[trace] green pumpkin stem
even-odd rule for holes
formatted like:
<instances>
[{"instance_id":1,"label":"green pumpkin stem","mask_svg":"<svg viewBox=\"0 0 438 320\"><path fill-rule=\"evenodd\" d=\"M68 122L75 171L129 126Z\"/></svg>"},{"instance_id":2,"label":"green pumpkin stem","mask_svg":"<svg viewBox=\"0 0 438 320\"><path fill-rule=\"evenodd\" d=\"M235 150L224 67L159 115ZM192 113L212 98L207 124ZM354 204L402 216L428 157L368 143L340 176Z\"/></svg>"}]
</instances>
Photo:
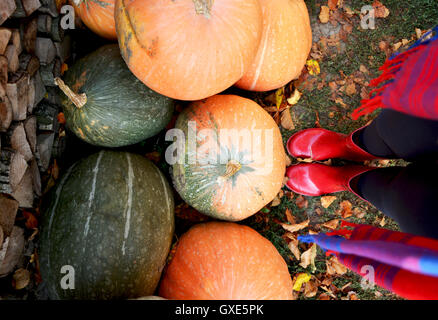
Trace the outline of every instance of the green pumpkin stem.
<instances>
[{"instance_id":1,"label":"green pumpkin stem","mask_svg":"<svg viewBox=\"0 0 438 320\"><path fill-rule=\"evenodd\" d=\"M55 83L64 93L71 101L77 108L82 108L87 102L87 97L85 93L79 94L78 94L74 92L65 84L63 80L58 77L54 80Z\"/></svg>"},{"instance_id":2,"label":"green pumpkin stem","mask_svg":"<svg viewBox=\"0 0 438 320\"><path fill-rule=\"evenodd\" d=\"M210 15L214 0L193 0L193 2L195 6L195 10L197 14L201 14L208 18L210 18Z\"/></svg>"},{"instance_id":3,"label":"green pumpkin stem","mask_svg":"<svg viewBox=\"0 0 438 320\"><path fill-rule=\"evenodd\" d=\"M229 178L236 174L242 167L242 166L238 161L234 160L230 160L227 164L226 167L226 171L222 178L225 179Z\"/></svg>"}]
</instances>

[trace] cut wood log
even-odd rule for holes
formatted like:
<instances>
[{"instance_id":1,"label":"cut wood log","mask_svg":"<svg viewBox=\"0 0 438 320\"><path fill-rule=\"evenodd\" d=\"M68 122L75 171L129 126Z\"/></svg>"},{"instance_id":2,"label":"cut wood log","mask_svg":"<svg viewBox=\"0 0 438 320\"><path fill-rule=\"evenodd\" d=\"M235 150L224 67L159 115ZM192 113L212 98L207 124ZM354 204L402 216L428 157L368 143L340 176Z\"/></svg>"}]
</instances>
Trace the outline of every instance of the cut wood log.
<instances>
[{"instance_id":1,"label":"cut wood log","mask_svg":"<svg viewBox=\"0 0 438 320\"><path fill-rule=\"evenodd\" d=\"M57 58L50 64L45 66L42 66L40 70L42 79L45 86L48 87L56 87L56 83L55 85L54 79L61 76L61 60Z\"/></svg>"},{"instance_id":2,"label":"cut wood log","mask_svg":"<svg viewBox=\"0 0 438 320\"><path fill-rule=\"evenodd\" d=\"M35 51L37 32L37 23L38 19L39 18L35 17L23 25L21 33L22 33L23 45L25 51L34 55Z\"/></svg>"},{"instance_id":3,"label":"cut wood log","mask_svg":"<svg viewBox=\"0 0 438 320\"><path fill-rule=\"evenodd\" d=\"M4 195L0 195L0 206L1 210L0 217L0 226L2 227L5 238L6 237L10 236L14 225L16 216L19 206L17 201ZM0 245L1 246L2 241Z\"/></svg>"},{"instance_id":4,"label":"cut wood log","mask_svg":"<svg viewBox=\"0 0 438 320\"><path fill-rule=\"evenodd\" d=\"M18 56L20 55L23 49L22 43L21 41L21 37L19 29L13 29L12 31L11 38L10 42L15 46L15 49Z\"/></svg>"},{"instance_id":5,"label":"cut wood log","mask_svg":"<svg viewBox=\"0 0 438 320\"><path fill-rule=\"evenodd\" d=\"M42 6L39 0L21 0L22 2L23 7L27 17L28 16L29 16L35 11Z\"/></svg>"},{"instance_id":6,"label":"cut wood log","mask_svg":"<svg viewBox=\"0 0 438 320\"><path fill-rule=\"evenodd\" d=\"M19 59L15 45L11 44L9 45L8 45L5 51L5 57L7 58L8 62L8 71L11 72L15 72L18 70L19 66Z\"/></svg>"},{"instance_id":7,"label":"cut wood log","mask_svg":"<svg viewBox=\"0 0 438 320\"><path fill-rule=\"evenodd\" d=\"M42 6L37 10L43 13L47 13L51 15L53 17L58 17L59 15L59 13L56 6L56 2L53 0L40 0Z\"/></svg>"},{"instance_id":8,"label":"cut wood log","mask_svg":"<svg viewBox=\"0 0 438 320\"><path fill-rule=\"evenodd\" d=\"M12 106L7 96L4 96L2 100L1 102L0 100L0 132L6 132L9 127L12 121L13 117L13 113Z\"/></svg>"},{"instance_id":9,"label":"cut wood log","mask_svg":"<svg viewBox=\"0 0 438 320\"><path fill-rule=\"evenodd\" d=\"M11 195L13 198L19 202L19 207L24 208L32 208L34 199L33 184L32 178L33 176L30 167L28 167L22 179L16 188Z\"/></svg>"},{"instance_id":10,"label":"cut wood log","mask_svg":"<svg viewBox=\"0 0 438 320\"><path fill-rule=\"evenodd\" d=\"M46 35L50 34L52 25L52 17L48 14L40 14L37 19L37 28L38 32Z\"/></svg>"},{"instance_id":11,"label":"cut wood log","mask_svg":"<svg viewBox=\"0 0 438 320\"><path fill-rule=\"evenodd\" d=\"M35 88L35 92L34 107L40 103L44 97L46 93L46 89L42 81L42 79L39 71L37 71L34 76L33 79Z\"/></svg>"},{"instance_id":12,"label":"cut wood log","mask_svg":"<svg viewBox=\"0 0 438 320\"><path fill-rule=\"evenodd\" d=\"M59 114L58 108L54 105L43 101L35 108L34 112L37 118L38 130L43 131L50 131L57 132L59 128L59 124L57 118L58 112Z\"/></svg>"},{"instance_id":13,"label":"cut wood log","mask_svg":"<svg viewBox=\"0 0 438 320\"><path fill-rule=\"evenodd\" d=\"M2 135L2 145L9 147L18 152L23 156L26 162L33 158L33 153L29 144L27 138L25 130L23 123L19 122L14 122L10 127L6 133Z\"/></svg>"},{"instance_id":14,"label":"cut wood log","mask_svg":"<svg viewBox=\"0 0 438 320\"><path fill-rule=\"evenodd\" d=\"M45 100L51 104L54 105L62 105L61 96L59 93L59 91L58 87L46 87L47 95L45 96Z\"/></svg>"},{"instance_id":15,"label":"cut wood log","mask_svg":"<svg viewBox=\"0 0 438 320\"><path fill-rule=\"evenodd\" d=\"M53 146L52 151L52 157L56 159L61 159L64 157L66 150L67 141L66 136L65 134L60 134L55 137Z\"/></svg>"},{"instance_id":16,"label":"cut wood log","mask_svg":"<svg viewBox=\"0 0 438 320\"><path fill-rule=\"evenodd\" d=\"M12 272L15 267L19 262L24 250L25 240L24 235L24 231L21 227L14 226L10 236L6 238L0 250L0 277L5 276Z\"/></svg>"},{"instance_id":17,"label":"cut wood log","mask_svg":"<svg viewBox=\"0 0 438 320\"><path fill-rule=\"evenodd\" d=\"M6 93L6 86L8 82L8 62L6 57L1 55L0 56L0 100Z\"/></svg>"},{"instance_id":18,"label":"cut wood log","mask_svg":"<svg viewBox=\"0 0 438 320\"><path fill-rule=\"evenodd\" d=\"M11 35L11 31L8 29L4 28L0 28L0 55L3 55L9 42Z\"/></svg>"},{"instance_id":19,"label":"cut wood log","mask_svg":"<svg viewBox=\"0 0 438 320\"><path fill-rule=\"evenodd\" d=\"M28 104L28 97L29 75L24 72L18 72L20 73L13 74L7 85L7 89L6 92L12 106L13 114L13 120L17 121L26 119L26 116Z\"/></svg>"},{"instance_id":20,"label":"cut wood log","mask_svg":"<svg viewBox=\"0 0 438 320\"><path fill-rule=\"evenodd\" d=\"M57 57L59 57L61 61L61 63L64 63L71 55L71 37L68 35L66 35L63 40L62 42L55 42L54 44L56 49Z\"/></svg>"},{"instance_id":21,"label":"cut wood log","mask_svg":"<svg viewBox=\"0 0 438 320\"><path fill-rule=\"evenodd\" d=\"M32 174L33 190L37 196L42 196L41 173L40 175L40 173L38 165L36 159L32 159L30 167Z\"/></svg>"},{"instance_id":22,"label":"cut wood log","mask_svg":"<svg viewBox=\"0 0 438 320\"><path fill-rule=\"evenodd\" d=\"M24 71L28 73L30 77L33 77L35 73L39 70L40 66L39 59L34 55L27 53L22 53L19 57L19 68Z\"/></svg>"},{"instance_id":23,"label":"cut wood log","mask_svg":"<svg viewBox=\"0 0 438 320\"><path fill-rule=\"evenodd\" d=\"M4 0L0 1L0 25L2 25L4 21L5 21L13 14L16 9L16 5L14 0Z\"/></svg>"},{"instance_id":24,"label":"cut wood log","mask_svg":"<svg viewBox=\"0 0 438 320\"><path fill-rule=\"evenodd\" d=\"M51 32L51 36L53 40L57 42L61 42L63 40L64 36L64 29L61 27L60 22L60 18L58 17L54 19L52 19Z\"/></svg>"},{"instance_id":25,"label":"cut wood log","mask_svg":"<svg viewBox=\"0 0 438 320\"><path fill-rule=\"evenodd\" d=\"M4 237L4 233L2 228L0 225L0 250L3 243Z\"/></svg>"},{"instance_id":26,"label":"cut wood log","mask_svg":"<svg viewBox=\"0 0 438 320\"><path fill-rule=\"evenodd\" d=\"M29 79L28 94L28 102L27 111L30 115L32 113L35 106L35 82L33 77Z\"/></svg>"},{"instance_id":27,"label":"cut wood log","mask_svg":"<svg viewBox=\"0 0 438 320\"><path fill-rule=\"evenodd\" d=\"M19 153L11 149L2 148L0 155L0 193L12 194L16 190L24 175L28 167L28 165L23 156Z\"/></svg>"},{"instance_id":28,"label":"cut wood log","mask_svg":"<svg viewBox=\"0 0 438 320\"><path fill-rule=\"evenodd\" d=\"M42 65L47 65L51 63L54 59L56 55L56 49L54 45L52 40L48 38L45 38L37 37L36 42L35 51L36 55L40 61L41 66Z\"/></svg>"},{"instance_id":29,"label":"cut wood log","mask_svg":"<svg viewBox=\"0 0 438 320\"><path fill-rule=\"evenodd\" d=\"M16 9L13 13L11 17L14 18L22 18L26 17L26 14L21 0L15 0Z\"/></svg>"},{"instance_id":30,"label":"cut wood log","mask_svg":"<svg viewBox=\"0 0 438 320\"><path fill-rule=\"evenodd\" d=\"M36 116L33 115L29 117L24 121L24 127L26 134L27 140L33 153L36 153L37 129L37 120Z\"/></svg>"},{"instance_id":31,"label":"cut wood log","mask_svg":"<svg viewBox=\"0 0 438 320\"><path fill-rule=\"evenodd\" d=\"M53 132L44 132L46 133L39 134L37 138L37 146L39 158L38 160L38 164L40 168L41 172L46 172L49 168L52 151L54 141L55 133Z\"/></svg>"}]
</instances>

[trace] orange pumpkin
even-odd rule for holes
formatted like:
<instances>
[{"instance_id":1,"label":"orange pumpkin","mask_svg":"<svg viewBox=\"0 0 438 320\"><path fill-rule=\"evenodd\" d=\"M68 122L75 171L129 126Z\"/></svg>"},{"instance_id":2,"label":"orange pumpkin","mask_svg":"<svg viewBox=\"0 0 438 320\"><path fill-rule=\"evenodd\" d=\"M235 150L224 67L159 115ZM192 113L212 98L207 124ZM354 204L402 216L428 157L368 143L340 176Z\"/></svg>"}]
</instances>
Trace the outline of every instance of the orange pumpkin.
<instances>
[{"instance_id":1,"label":"orange pumpkin","mask_svg":"<svg viewBox=\"0 0 438 320\"><path fill-rule=\"evenodd\" d=\"M117 0L115 13L117 34L122 55L131 71L150 88L164 95L181 100L199 100L221 92L231 86L242 77L255 58L262 33L262 12L258 0L222 0L218 1L208 0Z\"/></svg>"},{"instance_id":2,"label":"orange pumpkin","mask_svg":"<svg viewBox=\"0 0 438 320\"><path fill-rule=\"evenodd\" d=\"M242 78L238 81L236 85L241 88L254 91L267 91L279 88L283 86L300 75L310 51L312 43L312 34L310 24L309 16L305 2L302 0L259 0L263 10L263 33L257 55L251 66Z\"/></svg>"},{"instance_id":3,"label":"orange pumpkin","mask_svg":"<svg viewBox=\"0 0 438 320\"><path fill-rule=\"evenodd\" d=\"M193 103L179 115L175 127L183 132L187 140L182 161L175 162L172 167L172 176L175 188L183 199L190 205L202 213L222 220L235 221L243 220L257 212L274 199L282 187L286 166L284 148L280 131L274 120L265 110L252 100L233 95L217 95L204 100ZM196 144L196 149L191 145L191 141Z\"/></svg>"},{"instance_id":4,"label":"orange pumpkin","mask_svg":"<svg viewBox=\"0 0 438 320\"><path fill-rule=\"evenodd\" d=\"M168 299L185 300L287 300L292 299L292 281L286 263L271 242L249 227L233 223L217 222L210 222L192 227L178 242L175 254L164 274L160 287L160 296Z\"/></svg>"},{"instance_id":5,"label":"orange pumpkin","mask_svg":"<svg viewBox=\"0 0 438 320\"><path fill-rule=\"evenodd\" d=\"M116 40L117 36L115 27L114 12L115 0L70 0L75 10L75 12L81 19L87 27L100 36L112 40Z\"/></svg>"}]
</instances>

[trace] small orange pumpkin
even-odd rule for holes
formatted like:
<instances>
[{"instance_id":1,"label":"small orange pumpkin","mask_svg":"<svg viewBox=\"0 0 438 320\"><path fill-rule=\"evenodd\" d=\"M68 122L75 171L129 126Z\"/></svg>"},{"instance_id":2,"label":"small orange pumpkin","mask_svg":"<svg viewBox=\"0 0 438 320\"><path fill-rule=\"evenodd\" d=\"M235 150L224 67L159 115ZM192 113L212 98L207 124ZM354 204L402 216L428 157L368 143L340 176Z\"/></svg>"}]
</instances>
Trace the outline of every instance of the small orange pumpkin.
<instances>
[{"instance_id":1,"label":"small orange pumpkin","mask_svg":"<svg viewBox=\"0 0 438 320\"><path fill-rule=\"evenodd\" d=\"M177 0L117 0L115 12L117 33L122 55L131 71L151 89L169 97L181 100L199 100L219 93L231 86L242 77L255 58L262 33L262 12L258 0Z\"/></svg>"},{"instance_id":2,"label":"small orange pumpkin","mask_svg":"<svg viewBox=\"0 0 438 320\"><path fill-rule=\"evenodd\" d=\"M184 161L176 162L172 167L172 176L175 188L183 199L190 205L204 214L220 219L230 221L240 221L256 213L275 198L282 186L286 169L284 148L280 130L271 116L254 101L234 95L216 95L205 100L194 102L179 115L175 127L183 132L188 142L185 147ZM197 150L191 149L190 141L197 143Z\"/></svg>"},{"instance_id":3,"label":"small orange pumpkin","mask_svg":"<svg viewBox=\"0 0 438 320\"><path fill-rule=\"evenodd\" d=\"M279 88L283 86L300 75L310 51L312 43L312 34L310 24L309 16L305 2L302 0L259 0L263 10L263 33L257 55L251 66L243 77L235 84L240 88L253 91L267 91Z\"/></svg>"},{"instance_id":4,"label":"small orange pumpkin","mask_svg":"<svg viewBox=\"0 0 438 320\"><path fill-rule=\"evenodd\" d=\"M100 36L112 40L116 40L117 36L115 27L114 12L115 0L70 0L75 10L75 12L81 19L87 27Z\"/></svg>"},{"instance_id":5,"label":"small orange pumpkin","mask_svg":"<svg viewBox=\"0 0 438 320\"><path fill-rule=\"evenodd\" d=\"M160 287L160 296L168 299L185 300L287 300L292 299L292 281L286 263L271 242L249 227L233 223L219 222L211 222L196 225L181 237L177 245L175 254L164 274Z\"/></svg>"}]
</instances>

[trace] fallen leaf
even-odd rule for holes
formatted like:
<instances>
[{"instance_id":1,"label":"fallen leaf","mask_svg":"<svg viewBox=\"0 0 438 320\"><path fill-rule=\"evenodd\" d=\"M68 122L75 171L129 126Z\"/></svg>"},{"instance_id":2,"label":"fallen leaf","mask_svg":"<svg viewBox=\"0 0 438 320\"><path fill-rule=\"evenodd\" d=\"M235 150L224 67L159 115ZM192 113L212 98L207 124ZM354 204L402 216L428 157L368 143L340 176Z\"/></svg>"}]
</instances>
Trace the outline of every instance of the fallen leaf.
<instances>
[{"instance_id":1,"label":"fallen leaf","mask_svg":"<svg viewBox=\"0 0 438 320\"><path fill-rule=\"evenodd\" d=\"M67 123L66 122L65 117L63 112L59 112L61 113L58 113L57 118L58 123L63 124Z\"/></svg>"},{"instance_id":2,"label":"fallen leaf","mask_svg":"<svg viewBox=\"0 0 438 320\"><path fill-rule=\"evenodd\" d=\"M291 97L287 99L287 101L289 105L293 105L297 104L300 99L302 95L300 91L297 89L295 89L295 90Z\"/></svg>"},{"instance_id":3,"label":"fallen leaf","mask_svg":"<svg viewBox=\"0 0 438 320\"><path fill-rule=\"evenodd\" d=\"M380 1L376 0L375 0L372 5L374 7L375 11L374 15L375 15L376 18L385 18L389 16L390 12L388 8L383 5Z\"/></svg>"},{"instance_id":4,"label":"fallen leaf","mask_svg":"<svg viewBox=\"0 0 438 320\"><path fill-rule=\"evenodd\" d=\"M352 204L347 200L345 200L340 203L340 209L338 210L338 214L340 214L344 219L349 217L352 216L353 212L352 211Z\"/></svg>"},{"instance_id":5,"label":"fallen leaf","mask_svg":"<svg viewBox=\"0 0 438 320\"><path fill-rule=\"evenodd\" d=\"M324 293L320 294L320 295L318 299L321 300L331 300L329 295L325 293Z\"/></svg>"},{"instance_id":6,"label":"fallen leaf","mask_svg":"<svg viewBox=\"0 0 438 320\"><path fill-rule=\"evenodd\" d=\"M324 24L329 22L330 14L330 8L327 6L321 6L321 10L319 16L320 22Z\"/></svg>"},{"instance_id":7,"label":"fallen leaf","mask_svg":"<svg viewBox=\"0 0 438 320\"><path fill-rule=\"evenodd\" d=\"M275 97L276 105L277 109L280 109L280 107L283 101L284 95L284 87L280 88L275 92Z\"/></svg>"},{"instance_id":8,"label":"fallen leaf","mask_svg":"<svg viewBox=\"0 0 438 320\"><path fill-rule=\"evenodd\" d=\"M335 230L336 229L337 229L339 222L339 220L338 219L334 219L329 221L328 221L321 226L328 228L329 229Z\"/></svg>"},{"instance_id":9,"label":"fallen leaf","mask_svg":"<svg viewBox=\"0 0 438 320\"><path fill-rule=\"evenodd\" d=\"M417 28L415 28L416 35L417 39L420 39L422 37L422 33L421 29Z\"/></svg>"},{"instance_id":10,"label":"fallen leaf","mask_svg":"<svg viewBox=\"0 0 438 320\"><path fill-rule=\"evenodd\" d=\"M306 200L302 195L301 195L297 197L295 202L299 209L307 208L308 204L307 198Z\"/></svg>"},{"instance_id":11,"label":"fallen leaf","mask_svg":"<svg viewBox=\"0 0 438 320\"><path fill-rule=\"evenodd\" d=\"M346 89L346 93L350 96L351 96L357 93L356 86L354 83L349 83L351 84L347 85Z\"/></svg>"},{"instance_id":12,"label":"fallen leaf","mask_svg":"<svg viewBox=\"0 0 438 320\"><path fill-rule=\"evenodd\" d=\"M38 221L36 218L32 213L25 210L23 210L23 216L24 216L26 220L25 224L26 228L31 229L36 229L38 226Z\"/></svg>"},{"instance_id":13,"label":"fallen leaf","mask_svg":"<svg viewBox=\"0 0 438 320\"><path fill-rule=\"evenodd\" d=\"M328 0L328 6L331 10L335 10L337 8L339 0Z\"/></svg>"},{"instance_id":14,"label":"fallen leaf","mask_svg":"<svg viewBox=\"0 0 438 320\"><path fill-rule=\"evenodd\" d=\"M345 274L348 270L345 266L341 264L335 256L332 256L331 259L327 259L326 261L327 273L329 275L334 275L336 274L341 275Z\"/></svg>"},{"instance_id":15,"label":"fallen leaf","mask_svg":"<svg viewBox=\"0 0 438 320\"><path fill-rule=\"evenodd\" d=\"M360 72L368 74L369 72L367 68L362 64L361 64L359 69L360 71Z\"/></svg>"},{"instance_id":16,"label":"fallen leaf","mask_svg":"<svg viewBox=\"0 0 438 320\"><path fill-rule=\"evenodd\" d=\"M347 296L349 299L350 300L359 300L359 298L357 296L356 292L352 291L350 291Z\"/></svg>"},{"instance_id":17,"label":"fallen leaf","mask_svg":"<svg viewBox=\"0 0 438 320\"><path fill-rule=\"evenodd\" d=\"M291 224L296 224L296 222L294 218L291 213L291 212L289 208L287 208L285 212L286 217L287 221Z\"/></svg>"},{"instance_id":18,"label":"fallen leaf","mask_svg":"<svg viewBox=\"0 0 438 320\"><path fill-rule=\"evenodd\" d=\"M311 280L305 283L304 293L304 296L308 298L312 298L312 297L316 296L316 295L318 291L318 286L316 282L316 281Z\"/></svg>"},{"instance_id":19,"label":"fallen leaf","mask_svg":"<svg viewBox=\"0 0 438 320\"><path fill-rule=\"evenodd\" d=\"M324 208L328 208L337 198L336 196L324 196L319 200L321 200L321 204Z\"/></svg>"},{"instance_id":20,"label":"fallen leaf","mask_svg":"<svg viewBox=\"0 0 438 320\"><path fill-rule=\"evenodd\" d=\"M310 75L316 75L320 74L320 66L318 62L318 61L311 59L306 62L306 65Z\"/></svg>"},{"instance_id":21,"label":"fallen leaf","mask_svg":"<svg viewBox=\"0 0 438 320\"><path fill-rule=\"evenodd\" d=\"M286 155L285 159L286 157L286 167L290 166L292 163L292 161L288 155Z\"/></svg>"},{"instance_id":22,"label":"fallen leaf","mask_svg":"<svg viewBox=\"0 0 438 320\"><path fill-rule=\"evenodd\" d=\"M300 261L301 257L301 253L298 247L298 241L296 240L292 240L288 245L288 247L293 254L296 259L296 260Z\"/></svg>"},{"instance_id":23,"label":"fallen leaf","mask_svg":"<svg viewBox=\"0 0 438 320\"><path fill-rule=\"evenodd\" d=\"M366 212L365 211L360 209L361 208L354 208L353 210L353 214L356 215L354 216L360 219L364 217L366 214Z\"/></svg>"},{"instance_id":24,"label":"fallen leaf","mask_svg":"<svg viewBox=\"0 0 438 320\"><path fill-rule=\"evenodd\" d=\"M30 274L28 270L21 268L17 270L16 270L13 276L13 283L14 287L16 290L20 290L24 288L29 284L30 278Z\"/></svg>"},{"instance_id":25,"label":"fallen leaf","mask_svg":"<svg viewBox=\"0 0 438 320\"><path fill-rule=\"evenodd\" d=\"M294 284L293 286L293 290L296 291L300 291L303 284L307 282L311 279L311 275L307 273L302 273L298 274Z\"/></svg>"},{"instance_id":26,"label":"fallen leaf","mask_svg":"<svg viewBox=\"0 0 438 320\"><path fill-rule=\"evenodd\" d=\"M289 109L285 109L281 114L281 126L285 129L290 131L295 129L295 125L294 125L291 114Z\"/></svg>"},{"instance_id":27,"label":"fallen leaf","mask_svg":"<svg viewBox=\"0 0 438 320\"><path fill-rule=\"evenodd\" d=\"M382 228L383 227L387 224L386 223L385 217L383 217L380 222L379 224Z\"/></svg>"},{"instance_id":28,"label":"fallen leaf","mask_svg":"<svg viewBox=\"0 0 438 320\"><path fill-rule=\"evenodd\" d=\"M307 268L310 264L312 272L312 273L316 270L315 261L316 256L317 252L316 248L316 244L312 244L312 246L306 251L301 255L301 261L299 265L304 268Z\"/></svg>"},{"instance_id":29,"label":"fallen leaf","mask_svg":"<svg viewBox=\"0 0 438 320\"><path fill-rule=\"evenodd\" d=\"M378 47L379 45L379 49L382 51L385 51L388 47L387 43L386 42L382 40L381 42L380 40Z\"/></svg>"},{"instance_id":30,"label":"fallen leaf","mask_svg":"<svg viewBox=\"0 0 438 320\"><path fill-rule=\"evenodd\" d=\"M309 219L300 223L291 225L284 223L282 225L283 228L288 231L294 233L292 232L296 232L305 228L309 226L310 221Z\"/></svg>"},{"instance_id":31,"label":"fallen leaf","mask_svg":"<svg viewBox=\"0 0 438 320\"><path fill-rule=\"evenodd\" d=\"M281 198L280 200L278 196L276 196L271 203L271 206L274 207L279 206L281 203Z\"/></svg>"}]
</instances>

